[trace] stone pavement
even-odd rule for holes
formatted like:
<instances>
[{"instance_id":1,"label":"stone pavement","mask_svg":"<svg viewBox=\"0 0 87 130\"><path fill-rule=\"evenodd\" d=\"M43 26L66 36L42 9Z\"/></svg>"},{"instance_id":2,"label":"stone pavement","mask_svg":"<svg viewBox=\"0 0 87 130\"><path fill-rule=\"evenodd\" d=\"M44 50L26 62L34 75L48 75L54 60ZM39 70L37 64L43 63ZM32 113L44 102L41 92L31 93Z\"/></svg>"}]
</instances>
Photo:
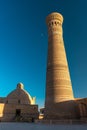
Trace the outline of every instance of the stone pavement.
<instances>
[{"instance_id":1,"label":"stone pavement","mask_svg":"<svg viewBox=\"0 0 87 130\"><path fill-rule=\"evenodd\" d=\"M87 125L49 125L41 124L27 123L2 123L1 121L0 126L0 130L87 130Z\"/></svg>"}]
</instances>

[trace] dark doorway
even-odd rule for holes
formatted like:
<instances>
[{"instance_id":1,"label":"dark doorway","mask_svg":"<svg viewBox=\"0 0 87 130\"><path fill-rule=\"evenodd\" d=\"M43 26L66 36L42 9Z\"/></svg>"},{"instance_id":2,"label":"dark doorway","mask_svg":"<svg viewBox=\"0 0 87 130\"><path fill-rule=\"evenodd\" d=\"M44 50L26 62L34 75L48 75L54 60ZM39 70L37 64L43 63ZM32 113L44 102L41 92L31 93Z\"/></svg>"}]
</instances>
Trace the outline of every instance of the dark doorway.
<instances>
[{"instance_id":1,"label":"dark doorway","mask_svg":"<svg viewBox=\"0 0 87 130\"><path fill-rule=\"evenodd\" d=\"M20 109L16 109L16 116L20 116L21 114L21 110Z\"/></svg>"},{"instance_id":2,"label":"dark doorway","mask_svg":"<svg viewBox=\"0 0 87 130\"><path fill-rule=\"evenodd\" d=\"M34 118L32 118L32 124L34 122Z\"/></svg>"}]
</instances>

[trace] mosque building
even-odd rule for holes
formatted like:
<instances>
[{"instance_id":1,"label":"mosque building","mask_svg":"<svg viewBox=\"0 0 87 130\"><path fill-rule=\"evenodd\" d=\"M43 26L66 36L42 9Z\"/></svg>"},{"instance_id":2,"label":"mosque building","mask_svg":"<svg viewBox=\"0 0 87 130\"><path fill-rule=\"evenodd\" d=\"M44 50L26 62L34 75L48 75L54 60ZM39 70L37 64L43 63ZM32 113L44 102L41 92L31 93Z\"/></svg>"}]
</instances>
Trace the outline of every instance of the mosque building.
<instances>
[{"instance_id":1,"label":"mosque building","mask_svg":"<svg viewBox=\"0 0 87 130\"><path fill-rule=\"evenodd\" d=\"M24 89L24 85L22 83L18 83L16 89L12 91L12 92L7 95L7 97L0 98L0 121L10 122L15 121L13 122L18 121L23 121L34 122L35 119L38 119L38 114L39 116L38 109L38 105L35 104L35 97L31 97L29 93Z\"/></svg>"}]
</instances>

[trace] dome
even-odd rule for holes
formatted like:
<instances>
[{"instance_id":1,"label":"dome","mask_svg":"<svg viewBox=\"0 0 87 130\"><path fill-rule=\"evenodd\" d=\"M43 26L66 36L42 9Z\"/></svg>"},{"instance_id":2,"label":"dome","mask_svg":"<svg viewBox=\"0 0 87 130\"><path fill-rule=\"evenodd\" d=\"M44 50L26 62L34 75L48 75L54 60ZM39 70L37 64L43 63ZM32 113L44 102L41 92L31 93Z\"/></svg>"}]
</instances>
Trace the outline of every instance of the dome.
<instances>
[{"instance_id":1,"label":"dome","mask_svg":"<svg viewBox=\"0 0 87 130\"><path fill-rule=\"evenodd\" d=\"M31 97L30 94L22 88L24 88L24 85L22 83L18 83L16 89L14 90L10 94L9 93L6 99L7 99L8 103L14 104L13 103L20 103L20 104L34 104L35 102L34 102L35 101L34 98ZM34 100L34 101L33 101Z\"/></svg>"}]
</instances>

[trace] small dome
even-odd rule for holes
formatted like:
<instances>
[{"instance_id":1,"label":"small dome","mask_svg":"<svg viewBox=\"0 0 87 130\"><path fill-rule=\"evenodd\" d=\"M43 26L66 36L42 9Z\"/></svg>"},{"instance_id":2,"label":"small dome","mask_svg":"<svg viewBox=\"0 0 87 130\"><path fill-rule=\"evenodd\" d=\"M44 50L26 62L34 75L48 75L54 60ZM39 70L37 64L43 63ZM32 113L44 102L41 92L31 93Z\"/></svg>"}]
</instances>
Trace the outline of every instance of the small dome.
<instances>
[{"instance_id":1,"label":"small dome","mask_svg":"<svg viewBox=\"0 0 87 130\"><path fill-rule=\"evenodd\" d=\"M25 86L21 83L18 83L17 85L17 89L23 89L24 87Z\"/></svg>"},{"instance_id":2,"label":"small dome","mask_svg":"<svg viewBox=\"0 0 87 130\"><path fill-rule=\"evenodd\" d=\"M13 104L18 102L19 99L21 103L22 104L31 104L32 102L32 98L28 92L23 89L20 89L24 86L20 84L18 84L16 89L12 91L12 92L8 94L7 98L8 102Z\"/></svg>"},{"instance_id":3,"label":"small dome","mask_svg":"<svg viewBox=\"0 0 87 130\"><path fill-rule=\"evenodd\" d=\"M16 89L12 91L12 92L7 95L7 99L8 103L15 104L13 103L17 104L19 103L22 104L35 104L35 97L31 97L29 93L25 90L24 89L23 90L24 86L22 83L18 83Z\"/></svg>"}]
</instances>

